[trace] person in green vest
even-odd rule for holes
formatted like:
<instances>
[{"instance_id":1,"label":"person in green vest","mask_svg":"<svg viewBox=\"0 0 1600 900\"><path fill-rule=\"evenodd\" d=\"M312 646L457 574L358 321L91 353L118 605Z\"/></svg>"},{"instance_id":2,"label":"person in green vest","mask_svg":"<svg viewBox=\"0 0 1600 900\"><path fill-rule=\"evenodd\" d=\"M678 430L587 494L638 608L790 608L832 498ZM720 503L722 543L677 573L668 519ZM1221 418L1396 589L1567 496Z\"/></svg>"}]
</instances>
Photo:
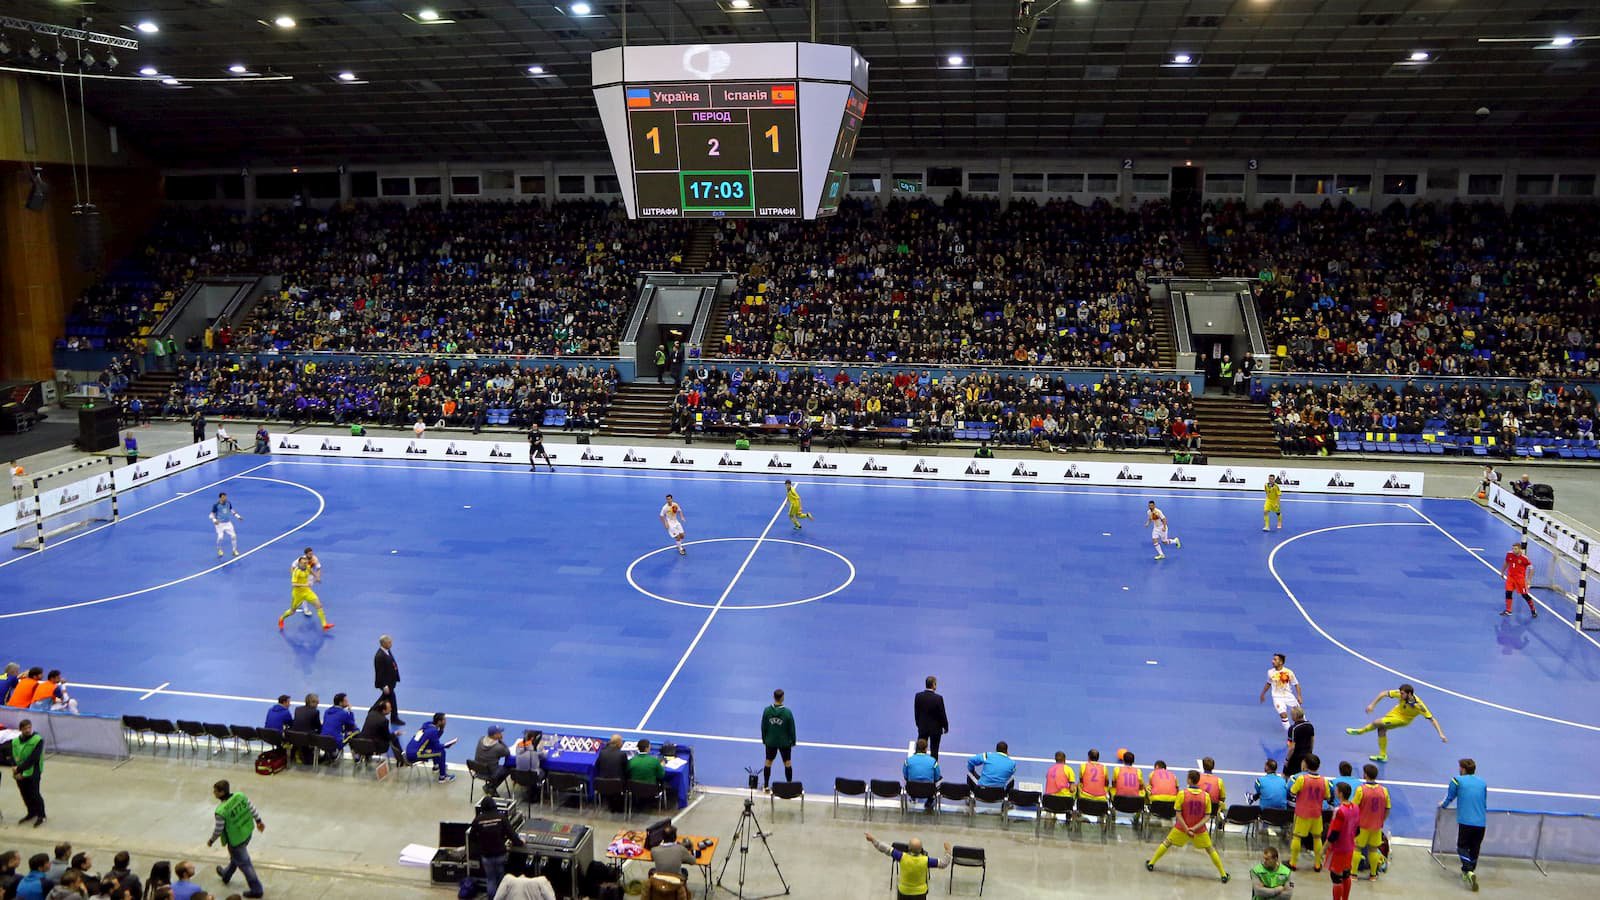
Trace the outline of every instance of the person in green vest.
<instances>
[{"instance_id":1,"label":"person in green vest","mask_svg":"<svg viewBox=\"0 0 1600 900\"><path fill-rule=\"evenodd\" d=\"M664 345L658 345L654 355L654 361L658 371L658 383L664 383L666 373L667 357Z\"/></svg>"},{"instance_id":2,"label":"person in green vest","mask_svg":"<svg viewBox=\"0 0 1600 900\"><path fill-rule=\"evenodd\" d=\"M796 742L796 734L794 716L784 704L784 691L779 689L774 691L772 704L763 710L761 720L761 736L765 751L765 762L763 772L763 791L769 788L772 763L776 755L782 754L786 781L793 781L791 754Z\"/></svg>"},{"instance_id":3,"label":"person in green vest","mask_svg":"<svg viewBox=\"0 0 1600 900\"><path fill-rule=\"evenodd\" d=\"M880 852L892 858L899 866L899 880L897 886L897 900L915 900L926 897L929 893L929 871L949 867L952 848L948 842L943 845L947 857L937 858L928 856L920 839L914 838L908 841L905 849L898 849L877 839L869 831L864 837Z\"/></svg>"},{"instance_id":4,"label":"person in green vest","mask_svg":"<svg viewBox=\"0 0 1600 900\"><path fill-rule=\"evenodd\" d=\"M1269 846L1262 850L1262 862L1253 867L1250 872L1251 878L1252 898L1287 898L1292 896L1294 886L1291 880L1293 875L1292 870L1280 863L1278 849Z\"/></svg>"},{"instance_id":5,"label":"person in green vest","mask_svg":"<svg viewBox=\"0 0 1600 900\"><path fill-rule=\"evenodd\" d=\"M231 791L230 783L225 779L216 782L213 787L214 797L220 802L214 813L214 831L206 845L213 846L220 837L228 849L229 861L227 867L217 866L216 871L223 884L227 885L236 871L242 872L249 890L242 896L248 898L264 897L264 890L255 870L248 851L248 844L255 831L265 832L265 822L244 794Z\"/></svg>"},{"instance_id":6,"label":"person in green vest","mask_svg":"<svg viewBox=\"0 0 1600 900\"><path fill-rule=\"evenodd\" d=\"M43 742L42 736L34 732L31 720L23 718L18 725L19 734L10 742L14 768L14 777L27 814L19 821L19 825L32 821L35 828L42 826L46 820L45 806L41 793Z\"/></svg>"}]
</instances>

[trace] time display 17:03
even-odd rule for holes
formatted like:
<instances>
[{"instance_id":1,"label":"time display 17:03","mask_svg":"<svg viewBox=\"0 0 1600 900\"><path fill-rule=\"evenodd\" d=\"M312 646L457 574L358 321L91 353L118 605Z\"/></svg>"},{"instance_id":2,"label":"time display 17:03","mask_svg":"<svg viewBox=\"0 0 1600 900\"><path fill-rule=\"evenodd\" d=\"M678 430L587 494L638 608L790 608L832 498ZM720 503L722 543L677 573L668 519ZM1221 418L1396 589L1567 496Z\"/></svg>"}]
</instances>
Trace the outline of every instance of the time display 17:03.
<instances>
[{"instance_id":1,"label":"time display 17:03","mask_svg":"<svg viewBox=\"0 0 1600 900\"><path fill-rule=\"evenodd\" d=\"M750 171L684 171L679 174L682 208L686 210L748 210L754 208L753 176Z\"/></svg>"}]
</instances>

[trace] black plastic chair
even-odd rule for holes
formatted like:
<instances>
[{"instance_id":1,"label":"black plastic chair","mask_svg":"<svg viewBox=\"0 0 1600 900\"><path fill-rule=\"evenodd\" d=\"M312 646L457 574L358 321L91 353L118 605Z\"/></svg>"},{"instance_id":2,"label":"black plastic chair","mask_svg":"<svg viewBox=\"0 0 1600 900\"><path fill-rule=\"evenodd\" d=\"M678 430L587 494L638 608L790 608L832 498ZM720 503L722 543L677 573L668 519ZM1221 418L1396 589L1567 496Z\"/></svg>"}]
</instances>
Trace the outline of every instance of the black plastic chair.
<instances>
[{"instance_id":1,"label":"black plastic chair","mask_svg":"<svg viewBox=\"0 0 1600 900\"><path fill-rule=\"evenodd\" d=\"M1065 816L1069 825L1072 819L1075 803L1075 797L1071 795L1063 795L1045 794L1040 797L1040 814L1036 822L1036 835L1039 831L1038 826L1047 816L1052 823L1052 828L1056 826L1059 817Z\"/></svg>"},{"instance_id":2,"label":"black plastic chair","mask_svg":"<svg viewBox=\"0 0 1600 900\"><path fill-rule=\"evenodd\" d=\"M545 780L541 777L540 772L515 770L509 774L509 779L519 791L521 801L528 806L530 818L533 805L537 802L542 802L545 785Z\"/></svg>"},{"instance_id":3,"label":"black plastic chair","mask_svg":"<svg viewBox=\"0 0 1600 900\"><path fill-rule=\"evenodd\" d=\"M261 740L258 730L255 726L237 725L230 725L229 731L236 744L237 751L247 754L253 749L253 744Z\"/></svg>"},{"instance_id":4,"label":"black plastic chair","mask_svg":"<svg viewBox=\"0 0 1600 900\"><path fill-rule=\"evenodd\" d=\"M261 741L266 746L280 748L284 746L283 731L278 729L272 729L262 726L256 729L257 740Z\"/></svg>"},{"instance_id":5,"label":"black plastic chair","mask_svg":"<svg viewBox=\"0 0 1600 900\"><path fill-rule=\"evenodd\" d=\"M343 759L343 746L339 738L332 735L318 734L313 736L312 744L318 755L318 760L321 764L333 766L337 770Z\"/></svg>"},{"instance_id":6,"label":"black plastic chair","mask_svg":"<svg viewBox=\"0 0 1600 900\"><path fill-rule=\"evenodd\" d=\"M869 785L869 793L867 797L867 820L871 820L874 798L895 801L904 816L904 798L902 784L897 780L871 779Z\"/></svg>"},{"instance_id":7,"label":"black plastic chair","mask_svg":"<svg viewBox=\"0 0 1600 900\"><path fill-rule=\"evenodd\" d=\"M1113 824L1114 815L1110 804L1105 799L1095 799L1080 797L1076 800L1078 818L1074 820L1076 825L1080 825L1084 817L1091 817L1095 819L1103 844L1106 840L1107 835Z\"/></svg>"},{"instance_id":8,"label":"black plastic chair","mask_svg":"<svg viewBox=\"0 0 1600 900\"><path fill-rule=\"evenodd\" d=\"M346 745L352 756L354 764L370 763L374 757L381 756L385 751L386 747L373 738L356 735L350 738Z\"/></svg>"},{"instance_id":9,"label":"black plastic chair","mask_svg":"<svg viewBox=\"0 0 1600 900\"><path fill-rule=\"evenodd\" d=\"M1287 808L1280 809L1268 808L1260 808L1258 818L1259 824L1258 831L1264 831L1270 827L1276 827L1280 829L1279 837L1280 841L1285 839L1292 824L1293 816L1292 810Z\"/></svg>"},{"instance_id":10,"label":"black plastic chair","mask_svg":"<svg viewBox=\"0 0 1600 900\"><path fill-rule=\"evenodd\" d=\"M161 736L170 750L171 747L171 737L177 733L177 728L171 720L150 718L146 720L147 730L152 736Z\"/></svg>"},{"instance_id":11,"label":"black plastic chair","mask_svg":"<svg viewBox=\"0 0 1600 900\"><path fill-rule=\"evenodd\" d=\"M287 752L288 759L291 764L298 762L307 765L313 764L315 760L314 754L315 748L314 738L318 736L311 732L285 729L283 733L283 744Z\"/></svg>"},{"instance_id":12,"label":"black plastic chair","mask_svg":"<svg viewBox=\"0 0 1600 900\"><path fill-rule=\"evenodd\" d=\"M995 807L1003 818L1005 813L1005 802L1008 788L991 786L975 785L972 789L972 802L974 815L978 814L980 805Z\"/></svg>"},{"instance_id":13,"label":"black plastic chair","mask_svg":"<svg viewBox=\"0 0 1600 900\"><path fill-rule=\"evenodd\" d=\"M1115 812L1129 815L1133 818L1131 824L1137 829L1142 829L1146 807L1146 800L1141 796L1125 796L1113 795L1111 799L1112 808ZM1113 827L1115 823L1115 817L1113 817Z\"/></svg>"},{"instance_id":14,"label":"black plastic chair","mask_svg":"<svg viewBox=\"0 0 1600 900\"><path fill-rule=\"evenodd\" d=\"M485 782L485 793L489 793L487 784L497 773L498 766L483 765L474 760L468 759L465 764L469 774L469 802L475 802L476 794L476 785L480 780Z\"/></svg>"},{"instance_id":15,"label":"black plastic chair","mask_svg":"<svg viewBox=\"0 0 1600 900\"><path fill-rule=\"evenodd\" d=\"M604 804L613 812L619 812L626 816L628 812L627 804L626 781L621 778L594 778L593 783L593 790L598 804Z\"/></svg>"},{"instance_id":16,"label":"black plastic chair","mask_svg":"<svg viewBox=\"0 0 1600 900\"><path fill-rule=\"evenodd\" d=\"M966 815L970 818L975 815L972 799L971 786L964 782L941 782L938 788L939 799L935 806L936 814L942 817L945 802L960 804Z\"/></svg>"},{"instance_id":17,"label":"black plastic chair","mask_svg":"<svg viewBox=\"0 0 1600 900\"><path fill-rule=\"evenodd\" d=\"M1146 827L1145 832L1147 838L1150 825L1159 822L1170 827L1175 823L1176 815L1176 806L1174 801L1166 800L1152 800L1148 803L1145 823Z\"/></svg>"},{"instance_id":18,"label":"black plastic chair","mask_svg":"<svg viewBox=\"0 0 1600 900\"><path fill-rule=\"evenodd\" d=\"M1040 807L1040 791L1029 791L1012 788L1007 790L1005 801L1002 806L1002 826L1008 828L1013 813L1019 812L1032 813L1035 823L1035 832L1037 837L1039 831Z\"/></svg>"},{"instance_id":19,"label":"black plastic chair","mask_svg":"<svg viewBox=\"0 0 1600 900\"><path fill-rule=\"evenodd\" d=\"M947 887L947 893L953 892L953 881L956 867L975 867L981 870L979 896L982 896L984 885L986 881L986 855L984 849L976 847L954 846L951 852L950 878Z\"/></svg>"},{"instance_id":20,"label":"black plastic chair","mask_svg":"<svg viewBox=\"0 0 1600 900\"><path fill-rule=\"evenodd\" d=\"M643 807L653 805L658 812L665 809L667 801L667 789L665 785L658 783L628 781L623 788L630 816Z\"/></svg>"},{"instance_id":21,"label":"black plastic chair","mask_svg":"<svg viewBox=\"0 0 1600 900\"><path fill-rule=\"evenodd\" d=\"M927 809L932 811L936 805L935 801L938 795L938 786L936 782L928 781L907 781L904 786L905 796L903 806L908 811L913 802L920 803Z\"/></svg>"},{"instance_id":22,"label":"black plastic chair","mask_svg":"<svg viewBox=\"0 0 1600 900\"><path fill-rule=\"evenodd\" d=\"M193 720L176 720L175 724L178 732L187 737L192 750L198 751L199 743L198 739L203 737L209 739L203 723Z\"/></svg>"},{"instance_id":23,"label":"black plastic chair","mask_svg":"<svg viewBox=\"0 0 1600 900\"><path fill-rule=\"evenodd\" d=\"M561 806L561 799L568 795L575 795L578 800L578 809L580 814L589 795L590 787L588 780L583 776L575 773L547 772L546 783L552 808Z\"/></svg>"},{"instance_id":24,"label":"black plastic chair","mask_svg":"<svg viewBox=\"0 0 1600 900\"><path fill-rule=\"evenodd\" d=\"M1258 807L1242 804L1233 804L1228 807L1224 816L1217 825L1216 832L1220 841L1226 838L1227 833L1227 825L1238 825L1243 827L1248 849L1251 834L1255 831L1261 812Z\"/></svg>"},{"instance_id":25,"label":"black plastic chair","mask_svg":"<svg viewBox=\"0 0 1600 900\"><path fill-rule=\"evenodd\" d=\"M799 781L784 781L782 782L772 782L769 797L769 813L775 814L775 801L779 799L800 801L801 823L805 822L805 795L803 783Z\"/></svg>"},{"instance_id":26,"label":"black plastic chair","mask_svg":"<svg viewBox=\"0 0 1600 900\"><path fill-rule=\"evenodd\" d=\"M139 746L143 746L145 733L148 732L148 721L146 717L134 715L123 715L122 724L125 731L131 733L133 741ZM130 738L125 734L125 744Z\"/></svg>"},{"instance_id":27,"label":"black plastic chair","mask_svg":"<svg viewBox=\"0 0 1600 900\"><path fill-rule=\"evenodd\" d=\"M234 738L227 724L203 723L203 729L210 742L217 748L216 753L227 749L227 743ZM235 760L238 755L237 745L235 745L234 752Z\"/></svg>"},{"instance_id":28,"label":"black plastic chair","mask_svg":"<svg viewBox=\"0 0 1600 900\"><path fill-rule=\"evenodd\" d=\"M836 778L833 794L833 815L837 817L840 796L859 797L866 798L867 786L865 780L842 778ZM867 812L870 818L870 805Z\"/></svg>"}]
</instances>

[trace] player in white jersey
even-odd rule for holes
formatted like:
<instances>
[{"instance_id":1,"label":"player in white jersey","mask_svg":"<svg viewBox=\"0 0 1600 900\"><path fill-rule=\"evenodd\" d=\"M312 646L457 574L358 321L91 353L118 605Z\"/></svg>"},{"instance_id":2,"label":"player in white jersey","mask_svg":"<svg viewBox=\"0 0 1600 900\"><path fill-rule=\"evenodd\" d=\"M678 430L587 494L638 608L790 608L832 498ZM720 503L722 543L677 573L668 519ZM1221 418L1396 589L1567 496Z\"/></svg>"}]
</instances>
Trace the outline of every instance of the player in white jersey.
<instances>
[{"instance_id":1,"label":"player in white jersey","mask_svg":"<svg viewBox=\"0 0 1600 900\"><path fill-rule=\"evenodd\" d=\"M222 544L225 536L231 540L232 556L239 556L234 520L242 520L242 516L233 507L226 492L221 492L210 513L210 519L216 530L216 551L218 558L224 555Z\"/></svg>"},{"instance_id":2,"label":"player in white jersey","mask_svg":"<svg viewBox=\"0 0 1600 900\"><path fill-rule=\"evenodd\" d=\"M659 517L668 534L673 538L677 546L678 552L681 556L686 555L686 549L684 545L685 535L685 528L682 520L686 518L681 508L671 494L666 494L665 502L660 511Z\"/></svg>"},{"instance_id":3,"label":"player in white jersey","mask_svg":"<svg viewBox=\"0 0 1600 900\"><path fill-rule=\"evenodd\" d=\"M1265 702L1267 695L1271 693L1275 709L1279 715L1282 726L1287 730L1291 726L1290 711L1296 708L1303 708L1303 697L1299 683L1293 671L1285 667L1286 657L1281 653L1275 653L1272 658L1272 665L1267 674L1267 680L1259 698L1261 702Z\"/></svg>"},{"instance_id":4,"label":"player in white jersey","mask_svg":"<svg viewBox=\"0 0 1600 900\"><path fill-rule=\"evenodd\" d=\"M1147 513L1147 518L1151 528L1151 540L1156 552L1155 559L1160 560L1165 558L1162 546L1170 543L1181 550L1181 542L1178 538L1168 536L1168 520L1153 500L1148 502Z\"/></svg>"},{"instance_id":5,"label":"player in white jersey","mask_svg":"<svg viewBox=\"0 0 1600 900\"><path fill-rule=\"evenodd\" d=\"M303 549L303 557L306 561L311 583L315 585L322 582L322 564L312 548L308 546ZM308 604L301 607L302 614L308 617L313 616L312 607Z\"/></svg>"}]
</instances>

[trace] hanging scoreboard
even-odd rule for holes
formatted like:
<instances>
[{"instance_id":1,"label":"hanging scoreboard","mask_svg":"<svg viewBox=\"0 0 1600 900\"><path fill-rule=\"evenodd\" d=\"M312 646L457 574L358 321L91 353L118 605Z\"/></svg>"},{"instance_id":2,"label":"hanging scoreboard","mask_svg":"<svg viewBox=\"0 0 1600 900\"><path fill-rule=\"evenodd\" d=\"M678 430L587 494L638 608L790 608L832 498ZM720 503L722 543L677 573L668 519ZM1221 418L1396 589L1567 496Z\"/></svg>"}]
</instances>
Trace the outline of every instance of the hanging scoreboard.
<instances>
[{"instance_id":1,"label":"hanging scoreboard","mask_svg":"<svg viewBox=\"0 0 1600 900\"><path fill-rule=\"evenodd\" d=\"M613 48L592 54L594 93L628 212L632 218L812 218L834 214L848 185L848 167L866 110L866 62L850 48L832 45L777 43Z\"/></svg>"}]
</instances>

